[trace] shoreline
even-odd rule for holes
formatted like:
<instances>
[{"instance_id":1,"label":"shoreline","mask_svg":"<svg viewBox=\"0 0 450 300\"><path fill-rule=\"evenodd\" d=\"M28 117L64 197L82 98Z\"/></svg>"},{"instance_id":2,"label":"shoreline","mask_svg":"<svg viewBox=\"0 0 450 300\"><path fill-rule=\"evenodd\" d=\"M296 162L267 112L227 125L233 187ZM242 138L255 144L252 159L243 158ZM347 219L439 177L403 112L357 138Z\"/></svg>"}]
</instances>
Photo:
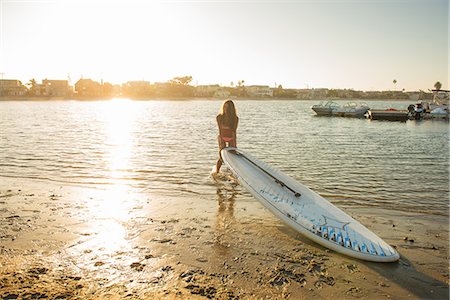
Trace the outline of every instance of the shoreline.
<instances>
[{"instance_id":1,"label":"shoreline","mask_svg":"<svg viewBox=\"0 0 450 300\"><path fill-rule=\"evenodd\" d=\"M0 97L0 102L17 101L35 102L66 101L92 102L97 101L125 100L140 101L224 101L225 99L229 99L239 101L345 101L350 102L354 101L358 102L371 101L380 101L416 103L423 100L397 99L380 99L376 98L372 99L367 99L363 98L359 99L348 98L336 99L303 99L281 98L251 98L247 97L239 98L217 98L209 97L211 98L188 97L158 97L150 98L146 97L142 98L120 97L109 97L105 98L99 97L80 98L72 97Z\"/></svg>"},{"instance_id":2,"label":"shoreline","mask_svg":"<svg viewBox=\"0 0 450 300\"><path fill-rule=\"evenodd\" d=\"M166 299L182 298L199 299L213 298L226 299L334 298L339 299L365 298L374 299L386 298L439 299L448 298L448 217L368 208L346 208L345 211L396 248L402 256L397 263L370 263L346 257L311 242L283 224L256 201L240 201L230 184L225 182L217 185L217 198L208 200L182 197L171 197L142 193L137 194L121 187L106 187L96 188L3 177L0 186L0 297L24 297L34 295L51 298L63 297L72 299L117 298L128 297L132 299L155 297Z\"/></svg>"}]
</instances>

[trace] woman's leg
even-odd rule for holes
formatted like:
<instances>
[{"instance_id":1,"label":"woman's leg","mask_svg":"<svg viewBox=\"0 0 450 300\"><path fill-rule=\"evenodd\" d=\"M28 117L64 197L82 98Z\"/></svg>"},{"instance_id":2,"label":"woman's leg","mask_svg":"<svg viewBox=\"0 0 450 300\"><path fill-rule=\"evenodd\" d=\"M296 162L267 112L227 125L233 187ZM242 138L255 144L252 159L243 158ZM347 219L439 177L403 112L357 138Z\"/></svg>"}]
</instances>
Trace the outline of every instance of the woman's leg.
<instances>
[{"instance_id":1,"label":"woman's leg","mask_svg":"<svg viewBox=\"0 0 450 300\"><path fill-rule=\"evenodd\" d=\"M216 164L216 171L218 174L222 165L221 150L225 147L225 143L223 141L220 137L220 135L218 135L219 154L219 157Z\"/></svg>"},{"instance_id":2,"label":"woman's leg","mask_svg":"<svg viewBox=\"0 0 450 300\"><path fill-rule=\"evenodd\" d=\"M218 160L217 159L216 167L216 171L218 174L222 165L222 162L220 157ZM218 155L220 156L220 154Z\"/></svg>"}]
</instances>

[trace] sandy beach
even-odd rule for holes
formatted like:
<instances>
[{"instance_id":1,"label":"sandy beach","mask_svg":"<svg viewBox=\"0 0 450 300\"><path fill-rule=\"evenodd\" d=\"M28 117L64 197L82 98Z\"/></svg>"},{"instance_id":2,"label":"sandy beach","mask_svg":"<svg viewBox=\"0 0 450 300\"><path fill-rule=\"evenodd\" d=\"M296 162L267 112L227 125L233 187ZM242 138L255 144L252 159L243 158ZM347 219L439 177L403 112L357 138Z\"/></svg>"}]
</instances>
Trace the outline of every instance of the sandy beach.
<instances>
[{"instance_id":1,"label":"sandy beach","mask_svg":"<svg viewBox=\"0 0 450 300\"><path fill-rule=\"evenodd\" d=\"M377 299L448 299L448 220L446 216L424 215L376 209L357 209L345 210L351 215L379 235L400 252L402 258L396 263L369 263L340 255L309 241L284 225L267 211L256 201L235 202L234 183L217 184L217 199L198 202L180 197L167 198L159 195L116 190L67 185L42 181L2 178L0 192L0 296L4 299L149 299L153 298L226 299L350 299L354 298ZM125 198L127 204L113 201Z\"/></svg>"}]
</instances>

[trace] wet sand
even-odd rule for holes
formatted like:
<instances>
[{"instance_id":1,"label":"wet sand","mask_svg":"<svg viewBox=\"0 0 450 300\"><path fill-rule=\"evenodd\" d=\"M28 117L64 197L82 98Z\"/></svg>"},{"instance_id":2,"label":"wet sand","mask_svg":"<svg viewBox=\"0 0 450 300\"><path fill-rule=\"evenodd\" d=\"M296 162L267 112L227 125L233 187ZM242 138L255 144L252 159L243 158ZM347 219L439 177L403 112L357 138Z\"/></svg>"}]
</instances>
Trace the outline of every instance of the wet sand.
<instances>
[{"instance_id":1,"label":"wet sand","mask_svg":"<svg viewBox=\"0 0 450 300\"><path fill-rule=\"evenodd\" d=\"M233 182L217 185L217 197L209 200L141 193L134 193L123 187L107 188L90 188L31 180L2 178L0 186L0 296L4 299L139 299L143 298L236 299L356 299L448 299L449 286L448 217L371 209L344 209L348 213L396 248L402 254L399 262L386 264L365 262L340 255L307 240L280 222L260 205L256 200L238 201L244 197L236 193Z\"/></svg>"}]
</instances>

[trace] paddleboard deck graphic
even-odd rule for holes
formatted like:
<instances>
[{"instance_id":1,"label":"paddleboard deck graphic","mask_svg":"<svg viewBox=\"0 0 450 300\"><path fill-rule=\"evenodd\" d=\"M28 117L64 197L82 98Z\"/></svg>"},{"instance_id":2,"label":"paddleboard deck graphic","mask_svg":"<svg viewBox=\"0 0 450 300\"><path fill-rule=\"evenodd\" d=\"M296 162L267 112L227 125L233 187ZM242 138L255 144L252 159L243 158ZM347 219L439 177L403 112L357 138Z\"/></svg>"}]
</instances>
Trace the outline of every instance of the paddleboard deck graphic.
<instances>
[{"instance_id":1,"label":"paddleboard deck graphic","mask_svg":"<svg viewBox=\"0 0 450 300\"><path fill-rule=\"evenodd\" d=\"M376 262L391 262L399 260L399 255L396 250L364 226L322 197L302 184L249 154L237 148L228 147L221 150L223 161L240 183L259 201L276 216L304 236L323 246L348 256L364 260Z\"/></svg>"}]
</instances>

